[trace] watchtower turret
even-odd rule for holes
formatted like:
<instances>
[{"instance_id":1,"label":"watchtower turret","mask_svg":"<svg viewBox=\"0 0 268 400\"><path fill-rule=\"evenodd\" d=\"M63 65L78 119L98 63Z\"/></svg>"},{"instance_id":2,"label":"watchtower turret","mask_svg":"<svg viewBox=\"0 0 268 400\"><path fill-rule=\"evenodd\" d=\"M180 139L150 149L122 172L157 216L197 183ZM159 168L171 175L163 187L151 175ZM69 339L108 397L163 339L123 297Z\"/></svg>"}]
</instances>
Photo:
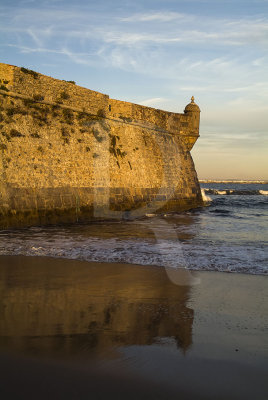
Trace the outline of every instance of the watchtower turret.
<instances>
[{"instance_id":1,"label":"watchtower turret","mask_svg":"<svg viewBox=\"0 0 268 400\"><path fill-rule=\"evenodd\" d=\"M188 147L190 151L199 136L200 113L200 108L195 102L194 96L192 96L191 99L191 103L190 103L185 107L184 112L187 115L188 119L188 132L187 137Z\"/></svg>"}]
</instances>

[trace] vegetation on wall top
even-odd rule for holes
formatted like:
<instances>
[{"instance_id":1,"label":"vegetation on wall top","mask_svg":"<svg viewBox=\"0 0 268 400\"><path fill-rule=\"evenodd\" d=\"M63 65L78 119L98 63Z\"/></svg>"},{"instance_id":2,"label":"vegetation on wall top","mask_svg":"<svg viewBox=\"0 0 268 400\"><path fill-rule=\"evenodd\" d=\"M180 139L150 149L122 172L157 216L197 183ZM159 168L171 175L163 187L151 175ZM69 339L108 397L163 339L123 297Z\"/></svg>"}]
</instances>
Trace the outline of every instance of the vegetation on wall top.
<instances>
[{"instance_id":1,"label":"vegetation on wall top","mask_svg":"<svg viewBox=\"0 0 268 400\"><path fill-rule=\"evenodd\" d=\"M23 73L31 75L34 79L37 79L38 77L38 73L32 70L22 67L20 69Z\"/></svg>"}]
</instances>

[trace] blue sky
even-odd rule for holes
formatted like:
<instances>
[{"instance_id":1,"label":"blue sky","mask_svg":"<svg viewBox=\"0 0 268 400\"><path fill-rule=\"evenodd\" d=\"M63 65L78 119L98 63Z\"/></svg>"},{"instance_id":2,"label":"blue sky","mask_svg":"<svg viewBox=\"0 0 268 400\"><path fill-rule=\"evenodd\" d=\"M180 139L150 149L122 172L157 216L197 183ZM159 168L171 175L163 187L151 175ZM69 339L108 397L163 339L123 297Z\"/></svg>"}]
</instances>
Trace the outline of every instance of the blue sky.
<instances>
[{"instance_id":1,"label":"blue sky","mask_svg":"<svg viewBox=\"0 0 268 400\"><path fill-rule=\"evenodd\" d=\"M140 0L132 1L112 0L78 0L74 1L58 0L37 1L33 0L2 0L0 7L0 61L29 68L56 78L75 81L79 85L108 94L114 98L181 113L193 94L201 110L200 137L192 152L199 178L221 178L268 179L268 145L267 141L268 117L268 0Z\"/></svg>"}]
</instances>

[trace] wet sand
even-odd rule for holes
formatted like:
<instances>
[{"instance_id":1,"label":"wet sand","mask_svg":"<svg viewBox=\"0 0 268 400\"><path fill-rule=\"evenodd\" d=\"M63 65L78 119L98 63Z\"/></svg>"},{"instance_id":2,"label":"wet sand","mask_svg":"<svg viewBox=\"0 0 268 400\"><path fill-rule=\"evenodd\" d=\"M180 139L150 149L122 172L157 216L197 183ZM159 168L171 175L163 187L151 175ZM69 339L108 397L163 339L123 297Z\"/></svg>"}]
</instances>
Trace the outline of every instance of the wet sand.
<instances>
[{"instance_id":1,"label":"wet sand","mask_svg":"<svg viewBox=\"0 0 268 400\"><path fill-rule=\"evenodd\" d=\"M268 354L267 327L268 303L267 299L268 279L263 276L209 272L188 272L184 270L167 270L163 268L123 264L105 264L39 257L0 256L0 360L1 374L0 397L6 399L52 398L77 399L137 398L168 399L267 399L268 387L266 378Z\"/></svg>"}]
</instances>

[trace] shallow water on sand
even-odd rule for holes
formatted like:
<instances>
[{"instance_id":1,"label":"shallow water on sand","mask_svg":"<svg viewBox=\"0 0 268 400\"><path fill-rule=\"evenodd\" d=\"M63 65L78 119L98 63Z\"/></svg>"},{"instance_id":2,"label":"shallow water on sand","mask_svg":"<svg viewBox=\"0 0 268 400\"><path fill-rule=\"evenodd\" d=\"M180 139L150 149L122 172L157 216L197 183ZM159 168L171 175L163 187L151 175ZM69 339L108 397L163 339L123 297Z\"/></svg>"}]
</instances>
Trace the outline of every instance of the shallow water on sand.
<instances>
[{"instance_id":1,"label":"shallow water on sand","mask_svg":"<svg viewBox=\"0 0 268 400\"><path fill-rule=\"evenodd\" d=\"M47 381L52 371L62 371L63 367L70 371L70 380L78 372L90 380L92 369L99 372L103 383L112 371L118 379L142 378L145 386L153 388L159 385L166 390L174 389L177 394L188 393L190 399L266 399L267 387L265 371L268 357L267 328L267 296L268 282L266 277L240 274L226 274L206 272L189 272L185 270L170 271L158 267L118 264L104 264L38 257L2 257L0 259L0 306L1 310L0 335L0 365L2 352L12 355L10 376L16 380L14 365L19 365L26 371L35 359L40 363L25 377L22 397L41 364ZM63 376L58 380L66 385L66 369ZM6 358L2 369L8 374ZM174 398L170 396L158 398Z\"/></svg>"}]
</instances>

